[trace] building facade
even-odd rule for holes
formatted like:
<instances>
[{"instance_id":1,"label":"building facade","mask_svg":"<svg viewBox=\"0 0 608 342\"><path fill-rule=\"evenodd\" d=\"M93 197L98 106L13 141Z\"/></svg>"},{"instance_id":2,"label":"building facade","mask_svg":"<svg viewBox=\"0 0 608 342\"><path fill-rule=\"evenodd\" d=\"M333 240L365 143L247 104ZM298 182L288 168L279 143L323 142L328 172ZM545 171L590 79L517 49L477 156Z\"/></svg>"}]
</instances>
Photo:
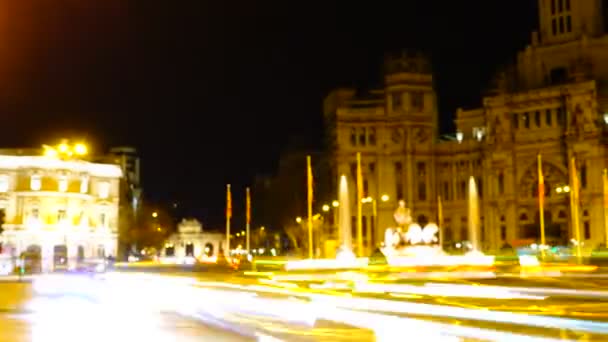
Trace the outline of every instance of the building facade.
<instances>
[{"instance_id":1,"label":"building facade","mask_svg":"<svg viewBox=\"0 0 608 342\"><path fill-rule=\"evenodd\" d=\"M80 261L116 256L117 245L119 195L119 182L123 173L118 165L100 164L77 159L65 159L55 156L44 156L40 150L0 150L0 210L4 211L5 217L4 231L1 236L3 252L14 257L25 255L39 259L43 270L48 270L73 266Z\"/></svg>"},{"instance_id":2,"label":"building facade","mask_svg":"<svg viewBox=\"0 0 608 342\"><path fill-rule=\"evenodd\" d=\"M216 262L226 236L221 233L215 233L203 232L203 228L201 223L194 219L184 219L178 225L178 231L170 236L165 245L163 256L171 261L172 257L177 262L185 262L198 260Z\"/></svg>"},{"instance_id":3,"label":"building facade","mask_svg":"<svg viewBox=\"0 0 608 342\"><path fill-rule=\"evenodd\" d=\"M388 57L385 62L384 88L359 95L355 89L336 89L325 99L324 113L333 160L334 175L349 175L351 194L355 193L356 153L361 152L365 196L371 196L377 203L377 218L373 218L371 204L363 207L365 241L369 246L380 245L385 228L394 226L392 215L398 200L404 200L419 223L437 222L438 197L441 198L444 221L442 231L444 243L467 240L467 190L469 177L475 177L481 202L482 242L484 250L496 250L508 244L539 242L539 221L537 155L541 153L546 199L544 214L547 242L553 245L566 245L577 235L573 230L575 217L571 213L569 186L571 174L568 161L575 157L581 189L579 216L580 235L586 249L592 248L605 241L602 172L607 165L608 83L608 26L606 2L597 0L539 0L540 30L532 33L531 44L518 54L514 64L498 72L490 90L479 108L457 111L455 120L457 131L453 137L438 136L438 111L431 64L423 55L413 53ZM379 200L383 195L391 199L385 202Z\"/></svg>"}]
</instances>

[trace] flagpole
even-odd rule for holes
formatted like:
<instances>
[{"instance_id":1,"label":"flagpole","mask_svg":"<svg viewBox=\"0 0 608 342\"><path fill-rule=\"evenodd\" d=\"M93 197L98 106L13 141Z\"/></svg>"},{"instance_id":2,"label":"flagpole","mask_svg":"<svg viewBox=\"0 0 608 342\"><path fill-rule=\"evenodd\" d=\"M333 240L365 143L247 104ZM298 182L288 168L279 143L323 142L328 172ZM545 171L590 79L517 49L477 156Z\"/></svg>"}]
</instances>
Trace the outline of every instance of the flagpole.
<instances>
[{"instance_id":1,"label":"flagpole","mask_svg":"<svg viewBox=\"0 0 608 342\"><path fill-rule=\"evenodd\" d=\"M361 153L357 152L356 156L357 166L356 180L357 190L357 253L359 257L363 257L364 252L363 249L363 240L362 217L362 211L363 189L363 185L361 165Z\"/></svg>"},{"instance_id":2,"label":"flagpole","mask_svg":"<svg viewBox=\"0 0 608 342\"><path fill-rule=\"evenodd\" d=\"M442 205L441 196L438 196L438 216L439 236L439 244L441 248L443 245L443 238L444 240L443 231L443 212Z\"/></svg>"},{"instance_id":3,"label":"flagpole","mask_svg":"<svg viewBox=\"0 0 608 342\"><path fill-rule=\"evenodd\" d=\"M312 212L313 194L313 183L311 163L311 156L307 156L307 195L308 201L307 199L308 209L308 244L309 248L308 249L309 259L313 259L313 216Z\"/></svg>"},{"instance_id":4,"label":"flagpole","mask_svg":"<svg viewBox=\"0 0 608 342\"><path fill-rule=\"evenodd\" d=\"M605 247L608 248L608 169L604 169L603 172L603 184L604 206L604 216L605 236Z\"/></svg>"},{"instance_id":5,"label":"flagpole","mask_svg":"<svg viewBox=\"0 0 608 342\"><path fill-rule=\"evenodd\" d=\"M570 168L571 180L572 186L570 199L571 203L571 210L576 242L576 251L577 261L580 263L582 260L581 245L581 240L579 218L579 189L578 178L576 168L575 157L571 158Z\"/></svg>"},{"instance_id":6,"label":"flagpole","mask_svg":"<svg viewBox=\"0 0 608 342\"><path fill-rule=\"evenodd\" d=\"M545 231L544 208L544 199L545 193L544 182L544 178L542 170L542 158L540 152L537 157L538 161L538 192L539 214L540 229L541 241L541 255L544 259L545 253L546 240Z\"/></svg>"},{"instance_id":7,"label":"flagpole","mask_svg":"<svg viewBox=\"0 0 608 342\"><path fill-rule=\"evenodd\" d=\"M230 184L227 184L226 215L226 252L225 252L227 257L230 258L230 220L232 215L231 186Z\"/></svg>"},{"instance_id":8,"label":"flagpole","mask_svg":"<svg viewBox=\"0 0 608 342\"><path fill-rule=\"evenodd\" d=\"M248 186L246 189L246 247L247 253L251 253L250 248L250 233L251 211L251 204L250 189Z\"/></svg>"}]
</instances>

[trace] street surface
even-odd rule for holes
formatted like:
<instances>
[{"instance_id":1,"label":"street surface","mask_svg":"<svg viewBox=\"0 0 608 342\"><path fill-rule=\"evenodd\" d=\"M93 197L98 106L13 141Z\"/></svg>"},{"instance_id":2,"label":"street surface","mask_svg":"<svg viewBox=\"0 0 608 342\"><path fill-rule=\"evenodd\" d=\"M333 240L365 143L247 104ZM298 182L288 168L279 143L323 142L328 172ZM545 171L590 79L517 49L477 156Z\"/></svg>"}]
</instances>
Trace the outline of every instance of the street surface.
<instances>
[{"instance_id":1,"label":"street surface","mask_svg":"<svg viewBox=\"0 0 608 342\"><path fill-rule=\"evenodd\" d=\"M608 334L608 276L604 274L585 274L550 276L507 276L459 277L426 279L402 277L397 274L378 276L362 272L345 271L328 273L259 272L221 273L202 272L187 274L120 272L92 275L48 274L21 282L11 278L0 283L0 341L319 341L559 341L607 341Z\"/></svg>"}]
</instances>

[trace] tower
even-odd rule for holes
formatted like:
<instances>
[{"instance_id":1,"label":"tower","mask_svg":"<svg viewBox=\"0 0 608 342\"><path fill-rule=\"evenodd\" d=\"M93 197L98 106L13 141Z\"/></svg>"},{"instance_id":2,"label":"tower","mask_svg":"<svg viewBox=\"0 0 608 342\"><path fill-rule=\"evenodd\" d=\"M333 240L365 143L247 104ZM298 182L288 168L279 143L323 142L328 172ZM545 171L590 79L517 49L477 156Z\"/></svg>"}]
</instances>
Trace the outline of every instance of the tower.
<instances>
[{"instance_id":1,"label":"tower","mask_svg":"<svg viewBox=\"0 0 608 342\"><path fill-rule=\"evenodd\" d=\"M602 35L606 32L606 13L608 1L604 0L539 0L540 37L543 44L555 44L577 39L584 35L594 37Z\"/></svg>"}]
</instances>

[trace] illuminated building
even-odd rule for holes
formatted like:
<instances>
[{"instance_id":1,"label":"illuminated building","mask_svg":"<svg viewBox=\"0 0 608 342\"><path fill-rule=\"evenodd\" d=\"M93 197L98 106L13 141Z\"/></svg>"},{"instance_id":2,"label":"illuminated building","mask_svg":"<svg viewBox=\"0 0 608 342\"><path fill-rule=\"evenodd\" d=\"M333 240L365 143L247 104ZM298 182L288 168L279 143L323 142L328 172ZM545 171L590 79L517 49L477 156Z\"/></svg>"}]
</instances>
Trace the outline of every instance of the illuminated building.
<instances>
[{"instance_id":1,"label":"illuminated building","mask_svg":"<svg viewBox=\"0 0 608 342\"><path fill-rule=\"evenodd\" d=\"M46 148L43 155L42 150L0 150L0 207L5 213L4 231L1 237L3 244L3 252L18 257L24 255L37 259L41 257L42 270L50 270L60 267L74 266L78 261L116 256L119 196L119 181L123 174L117 165L93 163L80 159L87 153L71 145L69 153L64 150L62 143L61 148Z\"/></svg>"},{"instance_id":2,"label":"illuminated building","mask_svg":"<svg viewBox=\"0 0 608 342\"><path fill-rule=\"evenodd\" d=\"M166 242L163 255L167 258L174 258L178 261L187 258L197 259L203 261L215 261L225 239L224 233L215 233L203 232L203 228L201 223L194 219L190 220L184 219L178 225L178 231L170 236Z\"/></svg>"},{"instance_id":3,"label":"illuminated building","mask_svg":"<svg viewBox=\"0 0 608 342\"><path fill-rule=\"evenodd\" d=\"M540 30L532 33L531 44L518 54L514 64L498 73L480 108L457 111L455 120L457 131L453 137L438 136L438 113L431 66L426 57L413 53L387 57L385 64L384 87L361 95L354 89L336 89L325 100L324 110L335 175L345 174L353 180L356 172L355 153L362 152L365 196L376 198L387 192L392 201L378 203L378 224L371 239L378 245L385 228L393 226L392 214L398 200L403 199L413 211L415 222L437 221L438 196L442 199L444 223L442 228L445 243L467 239L467 181L470 176L476 177L481 201L483 250L497 250L502 246L539 241L539 213L537 195L537 153L542 154L546 199L544 216L548 243L563 245L576 236L567 192L570 176L568 162L571 157L576 157L581 188L579 225L586 248L595 247L604 240L604 224L602 190L602 171L606 164L606 126L608 122L608 62L605 58L608 53L608 18L604 17L606 10L600 1L539 0ZM364 225L373 225L370 206L364 206Z\"/></svg>"}]
</instances>

